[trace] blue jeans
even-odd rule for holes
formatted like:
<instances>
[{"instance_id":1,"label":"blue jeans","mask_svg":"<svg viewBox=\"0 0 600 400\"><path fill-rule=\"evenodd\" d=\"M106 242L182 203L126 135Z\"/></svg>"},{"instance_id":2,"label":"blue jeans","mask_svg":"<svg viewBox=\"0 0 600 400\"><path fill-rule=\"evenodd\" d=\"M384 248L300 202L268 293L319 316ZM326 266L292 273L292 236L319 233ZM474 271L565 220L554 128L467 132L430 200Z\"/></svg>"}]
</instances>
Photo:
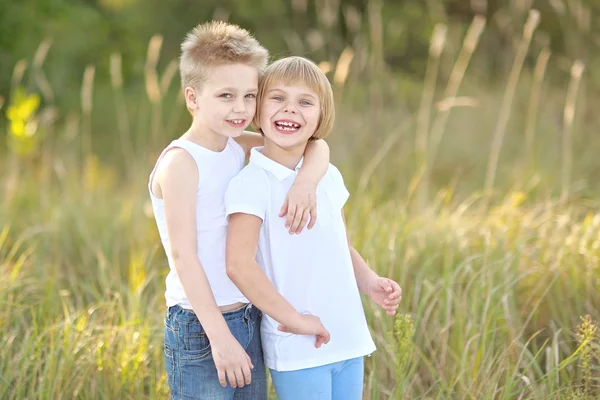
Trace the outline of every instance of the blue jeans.
<instances>
[{"instance_id":1,"label":"blue jeans","mask_svg":"<svg viewBox=\"0 0 600 400\"><path fill-rule=\"evenodd\" d=\"M271 376L279 400L362 400L364 368L364 361L363 357L352 359L317 367L291 371L284 371L280 372L270 369Z\"/></svg>"},{"instance_id":2,"label":"blue jeans","mask_svg":"<svg viewBox=\"0 0 600 400\"><path fill-rule=\"evenodd\" d=\"M263 400L267 400L267 382L260 338L260 329L261 312L255 307L249 304L239 309L222 313L231 332L248 354L254 367L252 371L251 384L240 388L222 387L219 381L217 372L212 355L210 343L204 330L194 312L177 306L169 307L166 312L164 333L165 337L164 353L169 385L173 400L190 400L194 399L213 400Z\"/></svg>"}]
</instances>

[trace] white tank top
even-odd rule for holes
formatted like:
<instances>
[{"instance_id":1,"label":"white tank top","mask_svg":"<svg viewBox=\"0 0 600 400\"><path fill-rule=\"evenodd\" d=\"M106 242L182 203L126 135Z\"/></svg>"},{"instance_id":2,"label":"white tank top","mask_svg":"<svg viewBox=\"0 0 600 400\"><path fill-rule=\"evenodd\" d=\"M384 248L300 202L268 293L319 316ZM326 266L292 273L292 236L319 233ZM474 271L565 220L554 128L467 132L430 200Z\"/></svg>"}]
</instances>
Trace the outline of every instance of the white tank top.
<instances>
[{"instance_id":1,"label":"white tank top","mask_svg":"<svg viewBox=\"0 0 600 400\"><path fill-rule=\"evenodd\" d=\"M196 201L197 254L200 262L206 274L218 307L241 302L249 302L229 278L226 274L225 249L228 221L225 213L224 196L230 180L235 177L244 166L245 156L243 149L236 141L230 138L224 150L220 152L214 152L187 140L179 139L170 143L161 154L149 178L149 190L155 218L162 244L166 253L170 269L166 279L166 290L165 294L167 307L178 305L187 309L193 309L186 296L174 266L170 251L170 242L167 233L163 200L154 196L151 187L153 176L164 154L170 149L175 147L184 149L192 156L198 168L199 180Z\"/></svg>"}]
</instances>

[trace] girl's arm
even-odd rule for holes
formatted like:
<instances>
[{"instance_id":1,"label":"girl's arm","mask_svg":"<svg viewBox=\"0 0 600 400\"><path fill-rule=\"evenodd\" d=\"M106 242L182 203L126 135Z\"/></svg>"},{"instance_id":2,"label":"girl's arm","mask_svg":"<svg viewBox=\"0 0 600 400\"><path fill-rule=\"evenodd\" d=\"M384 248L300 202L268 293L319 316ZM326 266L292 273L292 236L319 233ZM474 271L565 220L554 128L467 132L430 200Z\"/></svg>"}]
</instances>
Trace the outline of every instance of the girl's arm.
<instances>
[{"instance_id":1,"label":"girl's arm","mask_svg":"<svg viewBox=\"0 0 600 400\"><path fill-rule=\"evenodd\" d=\"M167 231L170 243L170 254L186 295L190 302L210 341L215 364L221 385L227 385L226 376L233 387L251 383L251 371L253 367L249 357L230 331L213 297L211 288L203 268L197 256L196 215L196 193L198 185L198 168L189 154L181 149L172 149L165 154L155 177L159 185L164 202ZM241 379L236 381L236 375Z\"/></svg>"},{"instance_id":2,"label":"girl's arm","mask_svg":"<svg viewBox=\"0 0 600 400\"><path fill-rule=\"evenodd\" d=\"M353 248L348 238L348 243L349 247L355 276L359 290L368 296L385 310L387 314L391 316L395 314L402 297L402 291L399 285L394 281L385 277L381 277L370 268L357 250ZM345 217L342 209L342 217L345 224Z\"/></svg>"},{"instance_id":3,"label":"girl's arm","mask_svg":"<svg viewBox=\"0 0 600 400\"><path fill-rule=\"evenodd\" d=\"M317 339L315 347L320 347L324 343L329 343L329 334L317 316L299 314L293 307L274 287L255 260L262 219L254 215L239 213L235 213L230 215L227 239L226 253L227 257L227 275L248 299L261 310L281 324L280 330L297 334L316 335Z\"/></svg>"}]
</instances>

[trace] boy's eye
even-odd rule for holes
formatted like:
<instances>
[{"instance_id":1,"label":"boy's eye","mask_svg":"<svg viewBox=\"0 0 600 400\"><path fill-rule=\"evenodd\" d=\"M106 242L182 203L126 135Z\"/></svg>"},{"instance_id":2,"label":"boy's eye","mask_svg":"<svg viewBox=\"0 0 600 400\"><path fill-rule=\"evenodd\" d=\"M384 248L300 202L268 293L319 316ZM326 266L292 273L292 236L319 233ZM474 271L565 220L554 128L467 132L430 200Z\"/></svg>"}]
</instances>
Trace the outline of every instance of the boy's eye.
<instances>
[{"instance_id":1,"label":"boy's eye","mask_svg":"<svg viewBox=\"0 0 600 400\"><path fill-rule=\"evenodd\" d=\"M250 99L255 98L256 98L256 95L254 94L248 94L247 93L246 98L252 98Z\"/></svg>"},{"instance_id":2,"label":"boy's eye","mask_svg":"<svg viewBox=\"0 0 600 400\"><path fill-rule=\"evenodd\" d=\"M232 94L228 93L224 93L219 96L223 98L229 99L233 97Z\"/></svg>"}]
</instances>

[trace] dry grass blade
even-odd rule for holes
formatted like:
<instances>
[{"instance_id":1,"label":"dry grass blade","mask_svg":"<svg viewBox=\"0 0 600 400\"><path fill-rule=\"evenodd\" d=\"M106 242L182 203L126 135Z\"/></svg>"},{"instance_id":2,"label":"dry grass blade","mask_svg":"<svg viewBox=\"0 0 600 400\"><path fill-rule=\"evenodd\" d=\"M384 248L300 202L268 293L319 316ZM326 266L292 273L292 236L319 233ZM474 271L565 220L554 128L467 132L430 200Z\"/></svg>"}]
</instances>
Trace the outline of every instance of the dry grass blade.
<instances>
[{"instance_id":1,"label":"dry grass blade","mask_svg":"<svg viewBox=\"0 0 600 400\"><path fill-rule=\"evenodd\" d=\"M547 47L544 47L540 53L537 60L534 72L533 81L529 103L525 130L526 144L526 155L529 161L533 159L533 145L535 141L536 126L540 99L542 89L542 85L549 58L551 53Z\"/></svg>"},{"instance_id":2,"label":"dry grass blade","mask_svg":"<svg viewBox=\"0 0 600 400\"><path fill-rule=\"evenodd\" d=\"M352 48L346 47L342 52L337 62L333 79L335 87L337 91L340 98L341 98L344 85L348 76L351 64L354 57L354 52Z\"/></svg>"},{"instance_id":3,"label":"dry grass blade","mask_svg":"<svg viewBox=\"0 0 600 400\"><path fill-rule=\"evenodd\" d=\"M577 95L581 79L584 69L584 65L580 60L576 60L573 64L571 70L571 77L568 88L565 103L564 111L562 156L563 160L561 175L561 202L565 202L568 198L570 193L570 182L571 176L573 151L572 147L573 124L574 120Z\"/></svg>"},{"instance_id":4,"label":"dry grass blade","mask_svg":"<svg viewBox=\"0 0 600 400\"><path fill-rule=\"evenodd\" d=\"M14 93L17 87L21 85L25 71L27 67L27 61L25 60L19 60L15 65L12 76L11 83L11 92Z\"/></svg>"},{"instance_id":5,"label":"dry grass blade","mask_svg":"<svg viewBox=\"0 0 600 400\"><path fill-rule=\"evenodd\" d=\"M161 94L157 70L156 70L163 41L163 37L160 35L156 35L151 38L148 46L145 70L145 86L147 95L150 102L155 104L161 101Z\"/></svg>"},{"instance_id":6,"label":"dry grass blade","mask_svg":"<svg viewBox=\"0 0 600 400\"><path fill-rule=\"evenodd\" d=\"M123 85L122 64L122 59L121 54L117 53L113 53L110 57L110 68L111 86L115 89L121 89Z\"/></svg>"},{"instance_id":7,"label":"dry grass blade","mask_svg":"<svg viewBox=\"0 0 600 400\"><path fill-rule=\"evenodd\" d=\"M369 181L372 175L396 142L400 139L409 127L413 124L413 120L405 120L405 122L396 130L388 135L386 139L366 166L363 171L360 177L357 191L364 194Z\"/></svg>"},{"instance_id":8,"label":"dry grass blade","mask_svg":"<svg viewBox=\"0 0 600 400\"><path fill-rule=\"evenodd\" d=\"M36 83L38 86L43 96L47 103L53 103L55 98L54 93L51 86L46 77L42 69L42 66L52 45L52 41L50 39L46 39L41 42L35 54L34 59L32 65L32 69Z\"/></svg>"},{"instance_id":9,"label":"dry grass blade","mask_svg":"<svg viewBox=\"0 0 600 400\"><path fill-rule=\"evenodd\" d=\"M524 28L523 36L519 44L517 51L511 70L501 106L498 119L494 133L486 173L484 188L485 195L490 195L494 185L498 161L506 129L510 115L510 111L518 82L534 31L538 27L540 16L539 11L535 10L530 10L529 16Z\"/></svg>"},{"instance_id":10,"label":"dry grass blade","mask_svg":"<svg viewBox=\"0 0 600 400\"><path fill-rule=\"evenodd\" d=\"M451 72L448 83L444 92L444 98L455 98L471 59L473 53L479 42L479 40L485 26L485 18L477 14L473 20L465 36L461 50ZM434 164L437 154L445 129L449 114L449 109L437 113L431 130L430 153L429 158L430 162L429 166Z\"/></svg>"},{"instance_id":11,"label":"dry grass blade","mask_svg":"<svg viewBox=\"0 0 600 400\"><path fill-rule=\"evenodd\" d=\"M174 77L178 74L178 63L175 59L170 61L161 78L160 83L160 89L161 93L165 94L168 90Z\"/></svg>"},{"instance_id":12,"label":"dry grass blade","mask_svg":"<svg viewBox=\"0 0 600 400\"><path fill-rule=\"evenodd\" d=\"M431 108L435 92L441 54L445 45L447 33L447 26L442 24L437 24L434 28L429 49L429 56L425 76L425 82L418 113L415 144L415 153L417 160L417 168L422 169L423 178L420 182L417 201L420 208L428 200L428 188L429 184L427 151L428 145L429 126L431 115Z\"/></svg>"},{"instance_id":13,"label":"dry grass blade","mask_svg":"<svg viewBox=\"0 0 600 400\"><path fill-rule=\"evenodd\" d=\"M91 65L88 65L84 72L81 90L82 123L82 149L84 157L86 157L92 154L91 121L91 116L93 105L93 93L95 70L95 66Z\"/></svg>"}]
</instances>

